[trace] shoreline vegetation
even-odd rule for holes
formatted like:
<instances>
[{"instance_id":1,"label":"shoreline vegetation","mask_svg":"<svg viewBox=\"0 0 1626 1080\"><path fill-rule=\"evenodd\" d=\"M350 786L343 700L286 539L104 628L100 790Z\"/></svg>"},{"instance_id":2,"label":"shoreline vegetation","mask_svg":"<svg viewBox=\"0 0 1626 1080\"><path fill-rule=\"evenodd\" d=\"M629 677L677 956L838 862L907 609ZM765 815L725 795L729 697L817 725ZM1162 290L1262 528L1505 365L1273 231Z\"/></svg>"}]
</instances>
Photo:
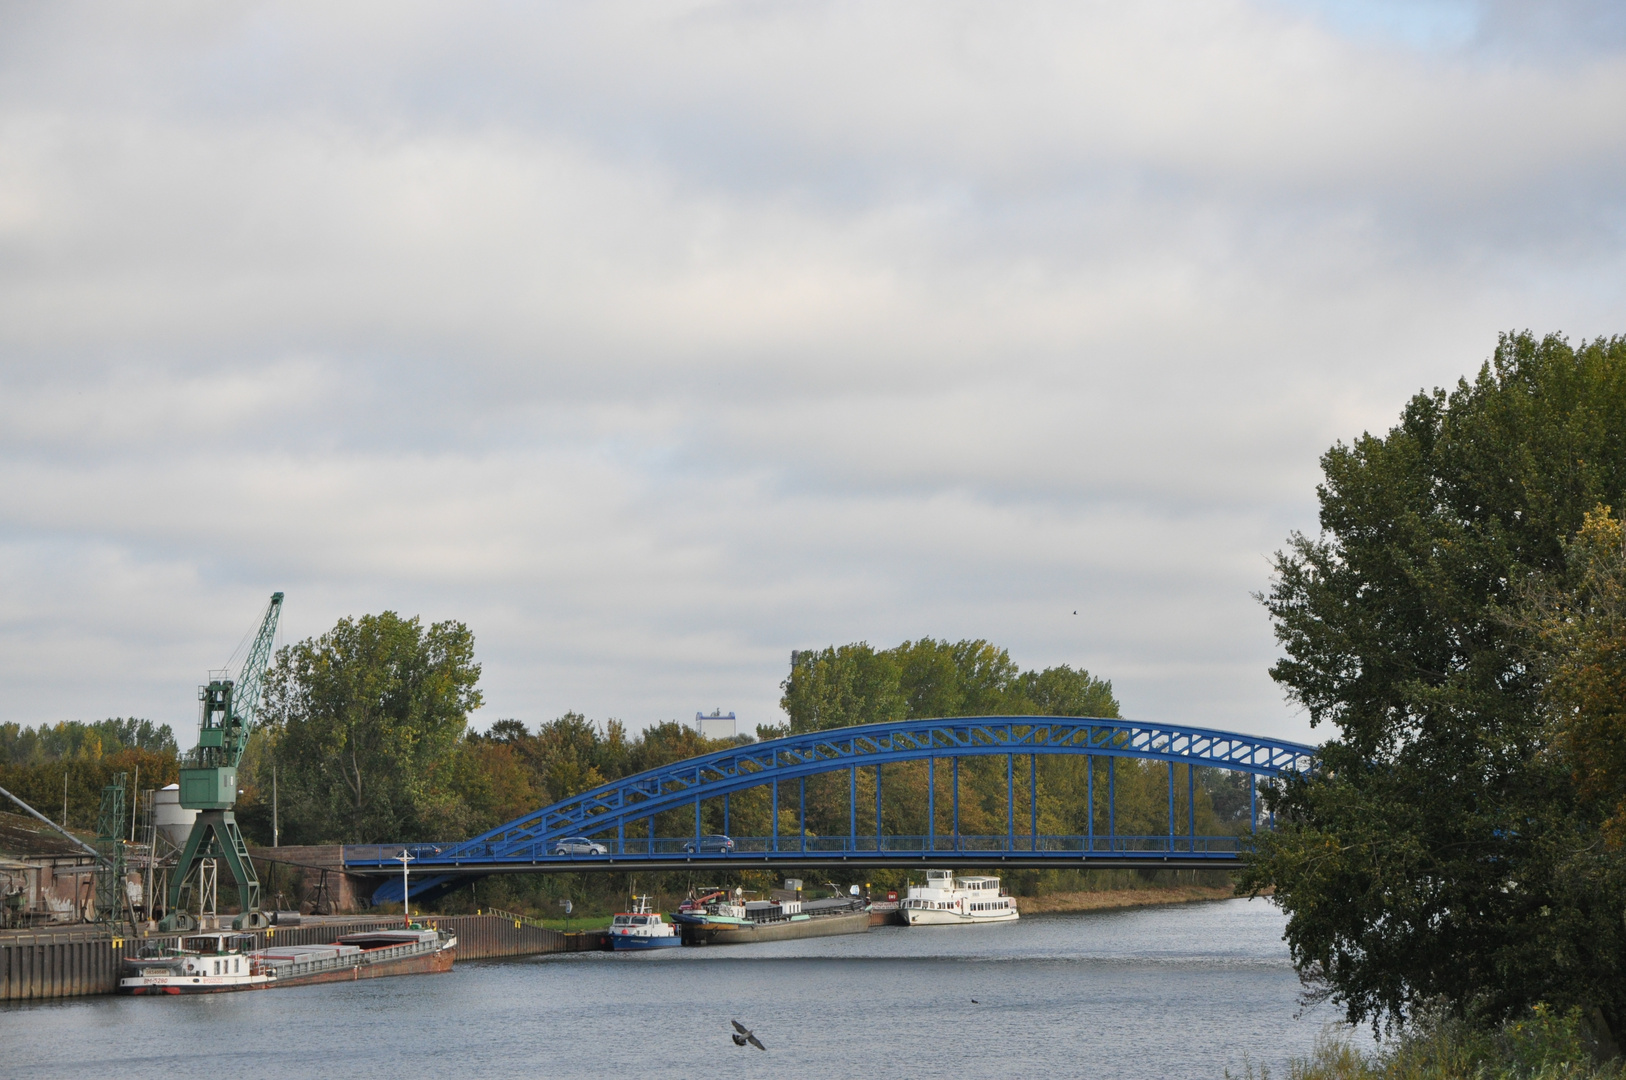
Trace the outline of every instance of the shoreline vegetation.
<instances>
[{"instance_id":1,"label":"shoreline vegetation","mask_svg":"<svg viewBox=\"0 0 1626 1080\"><path fill-rule=\"evenodd\" d=\"M1233 886L1175 885L1152 887L1052 893L1038 896L1016 896L1019 913L1023 915L1084 912L1231 899L1238 898Z\"/></svg>"}]
</instances>

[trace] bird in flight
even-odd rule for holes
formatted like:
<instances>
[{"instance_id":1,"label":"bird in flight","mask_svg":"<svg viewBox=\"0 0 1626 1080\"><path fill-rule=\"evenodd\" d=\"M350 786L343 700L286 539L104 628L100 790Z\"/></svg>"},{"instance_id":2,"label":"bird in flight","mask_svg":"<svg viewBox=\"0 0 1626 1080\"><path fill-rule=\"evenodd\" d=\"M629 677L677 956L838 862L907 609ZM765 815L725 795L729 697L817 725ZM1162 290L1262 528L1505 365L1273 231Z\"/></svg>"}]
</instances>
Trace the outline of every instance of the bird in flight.
<instances>
[{"instance_id":1,"label":"bird in flight","mask_svg":"<svg viewBox=\"0 0 1626 1080\"><path fill-rule=\"evenodd\" d=\"M970 999L971 1003L975 1004L979 1004L980 1002L976 999Z\"/></svg>"},{"instance_id":2,"label":"bird in flight","mask_svg":"<svg viewBox=\"0 0 1626 1080\"><path fill-rule=\"evenodd\" d=\"M735 1045L742 1046L749 1044L761 1050L767 1049L763 1043L748 1029L735 1019L732 1023L735 1030L732 1034L732 1038Z\"/></svg>"}]
</instances>

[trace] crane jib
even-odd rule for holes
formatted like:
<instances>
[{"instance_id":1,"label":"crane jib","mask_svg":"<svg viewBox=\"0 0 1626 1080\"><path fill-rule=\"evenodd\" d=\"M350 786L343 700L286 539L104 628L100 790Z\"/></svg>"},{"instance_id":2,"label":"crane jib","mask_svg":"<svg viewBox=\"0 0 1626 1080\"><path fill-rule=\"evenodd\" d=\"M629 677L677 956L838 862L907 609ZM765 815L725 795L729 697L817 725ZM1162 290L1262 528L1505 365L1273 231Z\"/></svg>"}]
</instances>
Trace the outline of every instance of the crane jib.
<instances>
[{"instance_id":1,"label":"crane jib","mask_svg":"<svg viewBox=\"0 0 1626 1080\"><path fill-rule=\"evenodd\" d=\"M200 689L201 713L199 739L188 766L180 771L180 804L187 809L229 809L235 804L238 768L256 723L265 670L268 665L284 593L273 593L253 643L236 679L216 679Z\"/></svg>"}]
</instances>

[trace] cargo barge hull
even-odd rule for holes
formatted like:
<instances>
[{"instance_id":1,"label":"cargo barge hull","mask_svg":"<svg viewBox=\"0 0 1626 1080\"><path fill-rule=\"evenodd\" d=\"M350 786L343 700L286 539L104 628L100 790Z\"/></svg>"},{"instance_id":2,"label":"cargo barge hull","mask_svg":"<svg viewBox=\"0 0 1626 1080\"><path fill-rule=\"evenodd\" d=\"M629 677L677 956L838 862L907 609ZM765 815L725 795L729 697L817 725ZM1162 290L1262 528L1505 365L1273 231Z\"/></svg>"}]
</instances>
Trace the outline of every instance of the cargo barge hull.
<instances>
[{"instance_id":1,"label":"cargo barge hull","mask_svg":"<svg viewBox=\"0 0 1626 1080\"><path fill-rule=\"evenodd\" d=\"M249 950L239 946L247 939L240 935L217 934L197 935L185 942L193 948L172 949L161 955L131 958L125 962L129 973L120 982L120 991L137 996L173 995L232 992L449 971L455 960L457 938L446 932L415 928L404 931L380 931L346 936L333 946L298 946Z\"/></svg>"},{"instance_id":2,"label":"cargo barge hull","mask_svg":"<svg viewBox=\"0 0 1626 1080\"><path fill-rule=\"evenodd\" d=\"M871 924L869 912L861 910L849 913L767 922L731 925L711 923L682 923L685 944L697 945L714 944L718 945L790 940L867 932Z\"/></svg>"}]
</instances>

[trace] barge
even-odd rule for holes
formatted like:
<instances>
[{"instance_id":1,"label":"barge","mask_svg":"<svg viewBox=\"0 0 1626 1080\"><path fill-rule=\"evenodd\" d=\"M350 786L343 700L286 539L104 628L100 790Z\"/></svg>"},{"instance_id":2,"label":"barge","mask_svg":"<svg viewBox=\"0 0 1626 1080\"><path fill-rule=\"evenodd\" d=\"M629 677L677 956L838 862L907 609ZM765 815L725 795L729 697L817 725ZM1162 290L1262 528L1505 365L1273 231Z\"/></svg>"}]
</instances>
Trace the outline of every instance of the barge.
<instances>
[{"instance_id":1,"label":"barge","mask_svg":"<svg viewBox=\"0 0 1626 1080\"><path fill-rule=\"evenodd\" d=\"M234 932L194 933L183 938L178 946L127 958L119 991L136 995L215 993L413 974L430 974L452 969L458 938L446 931L413 924L405 928L376 930L340 936L334 944L254 947L254 935Z\"/></svg>"},{"instance_id":2,"label":"barge","mask_svg":"<svg viewBox=\"0 0 1626 1080\"><path fill-rule=\"evenodd\" d=\"M868 932L871 920L867 902L858 898L836 898L808 901L782 899L762 901L746 901L737 889L733 897L719 892L685 903L673 917L681 929L685 944L695 945L763 942Z\"/></svg>"}]
</instances>

